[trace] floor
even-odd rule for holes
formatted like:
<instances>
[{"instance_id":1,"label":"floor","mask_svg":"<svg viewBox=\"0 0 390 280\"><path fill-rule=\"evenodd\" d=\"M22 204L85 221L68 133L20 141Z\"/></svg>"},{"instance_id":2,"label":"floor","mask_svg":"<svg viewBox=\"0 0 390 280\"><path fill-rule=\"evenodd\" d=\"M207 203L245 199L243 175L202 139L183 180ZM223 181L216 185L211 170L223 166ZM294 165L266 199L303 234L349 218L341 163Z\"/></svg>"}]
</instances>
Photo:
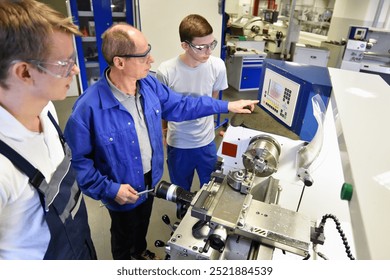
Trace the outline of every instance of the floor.
<instances>
[{"instance_id":1,"label":"floor","mask_svg":"<svg viewBox=\"0 0 390 280\"><path fill-rule=\"evenodd\" d=\"M112 260L110 248L110 218L107 209L101 206L100 202L87 197L85 197L89 216L89 223L91 228L93 240L100 260ZM162 220L162 215L167 215L173 224L176 220L176 204L165 200L156 198L154 203L149 230L147 237L148 245L149 250L155 252L157 256L163 259L165 255L164 247L155 247L155 241L158 240L164 241L168 240L171 234L170 228ZM60 125L63 129L71 112L72 105L76 99L75 97L69 97L64 101L54 102L57 110ZM258 91L249 91L239 92L232 88L223 91L223 99L230 101L240 99L257 99ZM219 124L223 124L224 120L230 120L233 114L221 114L219 118ZM218 133L225 128L222 126L216 129L216 136L215 140L218 147L222 138ZM199 188L199 182L195 175L192 192ZM162 180L169 181L169 176L167 172L167 167L165 166Z\"/></svg>"}]
</instances>

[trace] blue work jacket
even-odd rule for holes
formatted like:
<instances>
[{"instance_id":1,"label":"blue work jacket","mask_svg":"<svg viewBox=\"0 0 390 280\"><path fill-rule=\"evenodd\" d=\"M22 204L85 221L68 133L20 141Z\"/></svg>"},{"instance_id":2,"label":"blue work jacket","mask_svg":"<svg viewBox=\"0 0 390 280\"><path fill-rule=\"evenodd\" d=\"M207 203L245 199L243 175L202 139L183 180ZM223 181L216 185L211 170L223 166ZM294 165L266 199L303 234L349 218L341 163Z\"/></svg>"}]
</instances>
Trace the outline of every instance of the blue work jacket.
<instances>
[{"instance_id":1,"label":"blue work jacket","mask_svg":"<svg viewBox=\"0 0 390 280\"><path fill-rule=\"evenodd\" d=\"M114 96L104 73L98 82L91 86L79 97L67 122L64 135L72 151L72 163L77 172L77 179L80 189L87 195L106 204L107 208L116 211L129 211L146 200L146 196L141 196L135 204L118 205L114 200L121 184L129 184L137 191L145 190L144 177L140 149L137 134L132 116ZM217 113L228 113L228 102L207 97L191 97L176 93L153 77L149 75L139 81L139 92L142 96L141 100L152 149L152 159L151 166L153 187L162 179L164 164L164 156L161 120L174 121L181 121L194 119Z\"/></svg>"}]
</instances>

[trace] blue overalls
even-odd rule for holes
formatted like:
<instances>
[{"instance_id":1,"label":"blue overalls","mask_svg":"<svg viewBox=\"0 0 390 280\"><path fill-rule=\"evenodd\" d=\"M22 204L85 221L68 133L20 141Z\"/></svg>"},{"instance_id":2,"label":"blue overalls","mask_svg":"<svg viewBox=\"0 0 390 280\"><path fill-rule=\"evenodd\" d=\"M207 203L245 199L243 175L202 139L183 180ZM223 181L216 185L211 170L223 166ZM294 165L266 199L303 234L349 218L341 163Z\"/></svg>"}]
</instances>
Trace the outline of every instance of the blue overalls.
<instances>
[{"instance_id":1,"label":"blue overalls","mask_svg":"<svg viewBox=\"0 0 390 280\"><path fill-rule=\"evenodd\" d=\"M82 193L78 187L76 181L76 173L71 164L71 152L63 137L61 130L49 111L47 114L58 132L64 151L65 155L64 159L55 171L49 184L47 184L42 173L33 166L9 146L0 140L0 152L10 160L15 166L29 177L29 183L33 185L38 191L43 209L45 214L45 218L49 228L51 237L44 259L72 260L86 260L97 259L96 252L91 237L86 208Z\"/></svg>"}]
</instances>

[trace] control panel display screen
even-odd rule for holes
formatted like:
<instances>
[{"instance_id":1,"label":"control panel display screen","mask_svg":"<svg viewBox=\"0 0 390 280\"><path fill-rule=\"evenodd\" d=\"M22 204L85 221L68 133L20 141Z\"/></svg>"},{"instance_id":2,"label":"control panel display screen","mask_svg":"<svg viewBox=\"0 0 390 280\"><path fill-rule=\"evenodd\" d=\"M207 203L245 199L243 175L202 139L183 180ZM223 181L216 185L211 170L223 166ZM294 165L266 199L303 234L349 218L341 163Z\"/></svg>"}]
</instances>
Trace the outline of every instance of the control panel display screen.
<instances>
[{"instance_id":1,"label":"control panel display screen","mask_svg":"<svg viewBox=\"0 0 390 280\"><path fill-rule=\"evenodd\" d=\"M291 127L293 121L300 88L300 84L297 83L279 74L272 70L267 68L265 74L264 82L261 95L261 105L283 122L287 125Z\"/></svg>"}]
</instances>

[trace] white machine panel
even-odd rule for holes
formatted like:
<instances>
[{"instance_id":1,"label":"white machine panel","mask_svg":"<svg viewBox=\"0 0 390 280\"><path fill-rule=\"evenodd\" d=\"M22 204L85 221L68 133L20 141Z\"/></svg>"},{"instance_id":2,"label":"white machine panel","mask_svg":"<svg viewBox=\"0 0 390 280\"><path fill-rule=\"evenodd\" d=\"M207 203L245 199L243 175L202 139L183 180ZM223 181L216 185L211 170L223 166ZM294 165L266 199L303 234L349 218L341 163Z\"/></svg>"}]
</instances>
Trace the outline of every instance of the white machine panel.
<instances>
[{"instance_id":1,"label":"white machine panel","mask_svg":"<svg viewBox=\"0 0 390 280\"><path fill-rule=\"evenodd\" d=\"M390 209L390 133L388 121L388 107L390 103L390 88L380 76L371 74L348 71L330 68L329 70L333 87L332 101L340 149L342 153L343 168L346 182L352 185L353 191L351 200L348 202L356 247L358 259L390 259L390 245L389 241L390 223L388 216Z\"/></svg>"},{"instance_id":2,"label":"white machine panel","mask_svg":"<svg viewBox=\"0 0 390 280\"><path fill-rule=\"evenodd\" d=\"M292 61L295 62L305 64L318 66L322 67L326 67L328 63L330 50L326 49L317 47L307 47L304 45L300 45L296 44L294 48L293 59Z\"/></svg>"},{"instance_id":3,"label":"white machine panel","mask_svg":"<svg viewBox=\"0 0 390 280\"><path fill-rule=\"evenodd\" d=\"M366 49L366 42L358 40L348 40L343 59L341 66L341 69L349 70L358 72L360 68L361 62L364 56L364 52Z\"/></svg>"},{"instance_id":4,"label":"white machine panel","mask_svg":"<svg viewBox=\"0 0 390 280\"><path fill-rule=\"evenodd\" d=\"M264 85L268 85L263 87L261 95L261 104L265 107L269 109L269 111L279 119L289 126L291 126L293 121L294 114L299 94L300 86L299 84L269 69L266 69L264 81Z\"/></svg>"}]
</instances>

